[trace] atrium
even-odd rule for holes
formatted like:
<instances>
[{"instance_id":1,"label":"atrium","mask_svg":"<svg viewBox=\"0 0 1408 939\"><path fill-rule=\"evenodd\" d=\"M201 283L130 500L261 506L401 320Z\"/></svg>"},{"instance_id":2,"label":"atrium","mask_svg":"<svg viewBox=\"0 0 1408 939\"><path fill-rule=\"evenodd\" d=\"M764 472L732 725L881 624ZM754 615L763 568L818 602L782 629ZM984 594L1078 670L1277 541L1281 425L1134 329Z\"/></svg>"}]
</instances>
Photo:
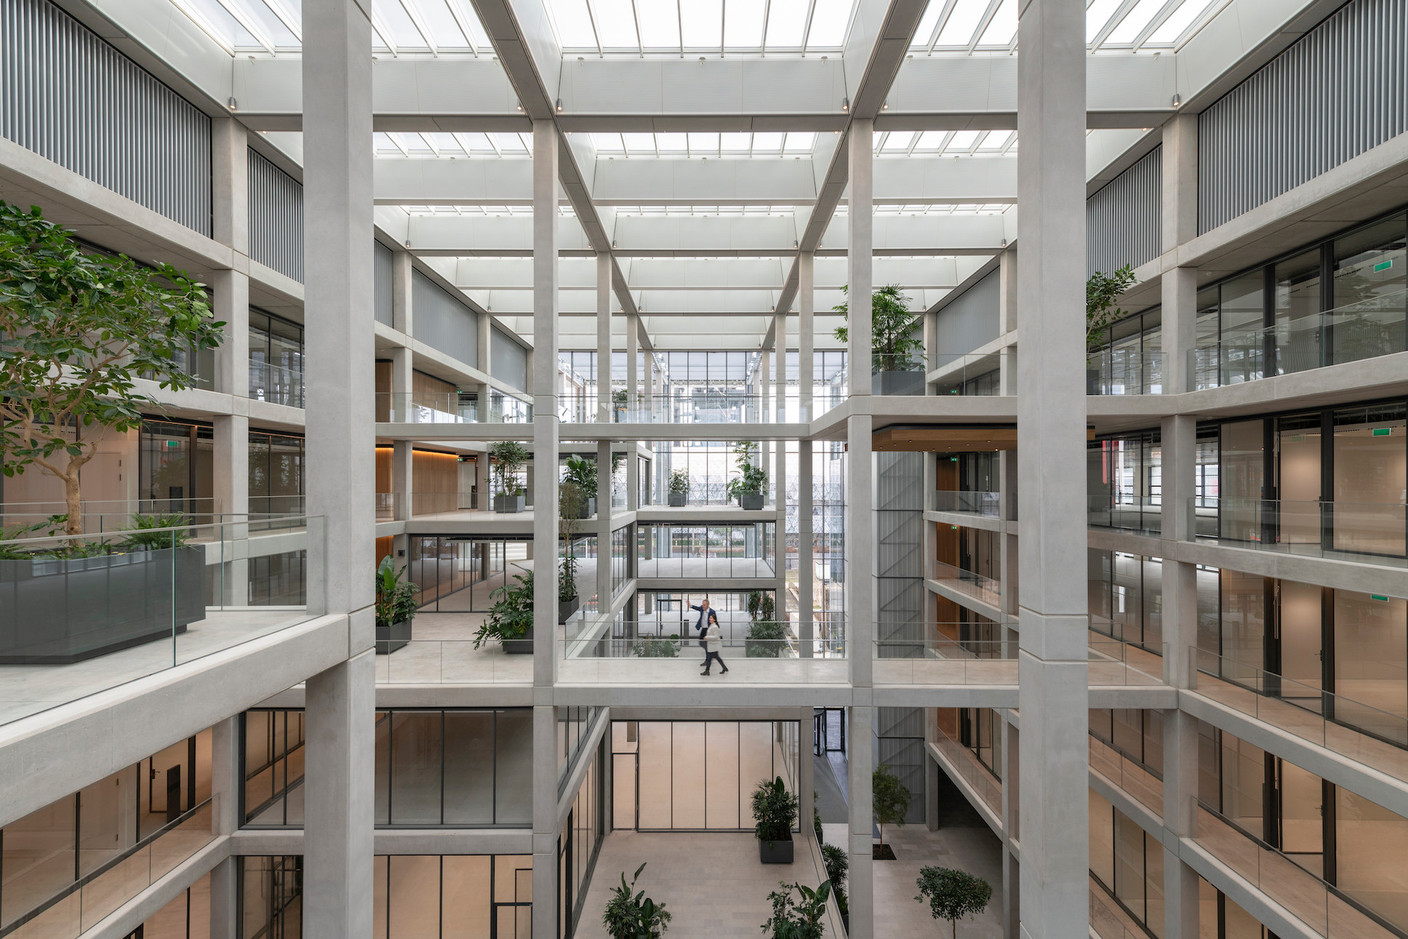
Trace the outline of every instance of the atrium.
<instances>
[{"instance_id":1,"label":"atrium","mask_svg":"<svg viewBox=\"0 0 1408 939\"><path fill-rule=\"evenodd\" d=\"M949 935L1011 939L1408 937L1408 0L0 0L0 937L31 939L555 939L658 935L611 919L639 891L668 909L668 937Z\"/></svg>"}]
</instances>

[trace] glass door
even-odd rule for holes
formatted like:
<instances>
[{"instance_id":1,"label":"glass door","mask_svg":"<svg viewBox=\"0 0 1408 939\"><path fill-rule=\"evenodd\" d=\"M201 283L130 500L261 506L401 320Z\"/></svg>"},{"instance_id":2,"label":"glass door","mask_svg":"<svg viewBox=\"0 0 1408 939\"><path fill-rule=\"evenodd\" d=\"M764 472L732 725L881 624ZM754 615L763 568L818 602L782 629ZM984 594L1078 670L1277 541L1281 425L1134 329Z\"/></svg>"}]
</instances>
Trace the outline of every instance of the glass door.
<instances>
[{"instance_id":1,"label":"glass door","mask_svg":"<svg viewBox=\"0 0 1408 939\"><path fill-rule=\"evenodd\" d=\"M1276 492L1279 499L1276 515L1278 543L1288 545L1320 545L1322 540L1320 503L1321 491L1322 438L1320 414L1277 418L1276 453Z\"/></svg>"},{"instance_id":2,"label":"glass door","mask_svg":"<svg viewBox=\"0 0 1408 939\"><path fill-rule=\"evenodd\" d=\"M1318 877L1323 876L1324 857L1323 784L1319 777L1295 765L1276 758L1276 780L1278 796L1279 848L1296 863Z\"/></svg>"}]
</instances>

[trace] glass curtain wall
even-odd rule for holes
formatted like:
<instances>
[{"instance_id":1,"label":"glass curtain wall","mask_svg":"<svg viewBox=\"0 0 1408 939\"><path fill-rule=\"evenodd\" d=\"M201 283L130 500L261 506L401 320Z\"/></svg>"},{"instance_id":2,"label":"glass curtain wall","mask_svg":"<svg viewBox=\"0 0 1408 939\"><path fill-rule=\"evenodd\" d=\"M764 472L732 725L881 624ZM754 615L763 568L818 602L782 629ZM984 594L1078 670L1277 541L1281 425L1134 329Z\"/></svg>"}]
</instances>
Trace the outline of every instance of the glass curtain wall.
<instances>
[{"instance_id":1,"label":"glass curtain wall","mask_svg":"<svg viewBox=\"0 0 1408 939\"><path fill-rule=\"evenodd\" d=\"M247 856L239 859L239 883L240 911L238 923L238 939L296 939L302 935L303 912L302 907L303 863L302 856L275 856L267 857Z\"/></svg>"},{"instance_id":2,"label":"glass curtain wall","mask_svg":"<svg viewBox=\"0 0 1408 939\"><path fill-rule=\"evenodd\" d=\"M1088 354L1088 394L1157 394L1163 392L1163 377L1161 308L1156 306L1113 323L1106 341Z\"/></svg>"},{"instance_id":3,"label":"glass curtain wall","mask_svg":"<svg viewBox=\"0 0 1408 939\"><path fill-rule=\"evenodd\" d=\"M531 935L532 857L527 855L377 855L373 860L373 938L378 939L435 939L439 937L496 936L500 939L527 939Z\"/></svg>"},{"instance_id":4,"label":"glass curtain wall","mask_svg":"<svg viewBox=\"0 0 1408 939\"><path fill-rule=\"evenodd\" d=\"M492 604L491 593L523 571L518 565L528 559L529 541L521 538L477 538L454 536L412 536L409 540L409 577L420 589L421 612L486 612Z\"/></svg>"},{"instance_id":5,"label":"glass curtain wall","mask_svg":"<svg viewBox=\"0 0 1408 939\"><path fill-rule=\"evenodd\" d=\"M138 930L125 939L211 939L211 903L210 874L202 877L142 924Z\"/></svg>"},{"instance_id":6,"label":"glass curtain wall","mask_svg":"<svg viewBox=\"0 0 1408 939\"><path fill-rule=\"evenodd\" d=\"M613 828L649 830L739 831L752 830L751 796L758 783L780 777L791 792L796 793L800 724L794 721L613 721L611 727Z\"/></svg>"},{"instance_id":7,"label":"glass curtain wall","mask_svg":"<svg viewBox=\"0 0 1408 939\"><path fill-rule=\"evenodd\" d=\"M1090 525L1094 526L1157 533L1161 530L1162 492L1162 453L1159 431L1102 438L1092 442L1087 451L1087 480Z\"/></svg>"},{"instance_id":8,"label":"glass curtain wall","mask_svg":"<svg viewBox=\"0 0 1408 939\"><path fill-rule=\"evenodd\" d=\"M299 408L304 407L304 345L303 326L251 307L249 311L249 398Z\"/></svg>"},{"instance_id":9,"label":"glass curtain wall","mask_svg":"<svg viewBox=\"0 0 1408 939\"><path fill-rule=\"evenodd\" d=\"M296 516L304 513L305 473L305 445L303 436L251 429L249 434L248 475L249 510L255 515Z\"/></svg>"},{"instance_id":10,"label":"glass curtain wall","mask_svg":"<svg viewBox=\"0 0 1408 939\"><path fill-rule=\"evenodd\" d=\"M638 526L641 542L637 558L641 577L772 578L776 577L776 524L772 521L729 525L686 525L667 523L643 524Z\"/></svg>"},{"instance_id":11,"label":"glass curtain wall","mask_svg":"<svg viewBox=\"0 0 1408 939\"><path fill-rule=\"evenodd\" d=\"M1164 917L1163 898L1163 874L1164 852L1163 845L1093 790L1089 790L1089 827L1090 871L1097 883L1126 913L1156 936L1162 934Z\"/></svg>"},{"instance_id":12,"label":"glass curtain wall","mask_svg":"<svg viewBox=\"0 0 1408 939\"><path fill-rule=\"evenodd\" d=\"M139 432L138 470L140 510L186 514L197 524L207 524L214 521L213 476L214 460L213 427L204 424L148 419L142 421Z\"/></svg>"},{"instance_id":13,"label":"glass curtain wall","mask_svg":"<svg viewBox=\"0 0 1408 939\"><path fill-rule=\"evenodd\" d=\"M251 827L299 826L303 823L305 738L304 713L300 710L252 709L241 715L243 746L243 771L244 787L242 798L244 823Z\"/></svg>"}]
</instances>

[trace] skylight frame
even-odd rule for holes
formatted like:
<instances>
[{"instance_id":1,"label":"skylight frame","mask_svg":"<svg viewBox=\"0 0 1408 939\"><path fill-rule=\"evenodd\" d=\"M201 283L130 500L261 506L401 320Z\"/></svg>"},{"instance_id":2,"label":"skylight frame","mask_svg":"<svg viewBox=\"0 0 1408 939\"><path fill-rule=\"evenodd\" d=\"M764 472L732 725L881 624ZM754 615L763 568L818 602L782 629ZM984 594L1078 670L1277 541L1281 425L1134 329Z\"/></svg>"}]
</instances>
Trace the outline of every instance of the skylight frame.
<instances>
[{"instance_id":1,"label":"skylight frame","mask_svg":"<svg viewBox=\"0 0 1408 939\"><path fill-rule=\"evenodd\" d=\"M843 52L859 0L798 0L800 23L789 24L791 33L800 24L801 44L772 44L768 38L775 11L773 2L765 3L756 41L745 44L729 41L729 11L747 6L750 14L756 9L756 0L703 0L711 5L717 1L719 12L718 30L709 27L707 41L695 41L698 34L686 18L687 4L700 4L702 0L545 0L551 25L564 57L594 54L600 57L633 55L639 57L666 55L682 57L690 55L716 55L721 58L731 55L806 55ZM668 44L646 43L642 32L640 11L642 3L674 3L673 20L678 36ZM631 7L635 45L610 44L604 41L600 4L628 2ZM845 24L838 44L816 42L815 33L821 24L817 17L818 10L826 12L838 3L845 4ZM583 31L579 5L586 10L585 22L592 28L590 38ZM694 5L687 10L694 13L700 8ZM563 15L570 5L571 16Z\"/></svg>"},{"instance_id":2,"label":"skylight frame","mask_svg":"<svg viewBox=\"0 0 1408 939\"><path fill-rule=\"evenodd\" d=\"M1105 21L1100 23L1093 34L1088 34L1087 51L1094 53L1147 53L1178 50L1222 10L1232 0L1164 0L1133 36L1126 41L1116 42L1111 39L1143 2L1158 4L1159 0L1114 0L1113 8ZM1016 0L931 0L921 18L921 28L910 45L910 54L1011 54L1016 52L1017 40L1015 29L1009 43L983 43L983 35L1006 4L1015 5ZM956 12L972 20L974 25L961 43L952 42L939 43ZM1153 40L1164 25L1186 9L1196 10L1174 37L1158 41ZM1088 8L1096 4L1087 1Z\"/></svg>"},{"instance_id":3,"label":"skylight frame","mask_svg":"<svg viewBox=\"0 0 1408 939\"><path fill-rule=\"evenodd\" d=\"M488 35L466 0L372 0L373 53L386 52L397 58L403 54L428 54L434 57L467 53L477 58L488 51ZM302 47L301 19L289 0L172 0L172 4L229 54L299 54ZM404 34L398 40L395 24L408 21L415 33L415 40ZM448 36L443 29L437 30L435 23L455 25L456 33ZM285 31L293 38L291 43L281 34Z\"/></svg>"}]
</instances>

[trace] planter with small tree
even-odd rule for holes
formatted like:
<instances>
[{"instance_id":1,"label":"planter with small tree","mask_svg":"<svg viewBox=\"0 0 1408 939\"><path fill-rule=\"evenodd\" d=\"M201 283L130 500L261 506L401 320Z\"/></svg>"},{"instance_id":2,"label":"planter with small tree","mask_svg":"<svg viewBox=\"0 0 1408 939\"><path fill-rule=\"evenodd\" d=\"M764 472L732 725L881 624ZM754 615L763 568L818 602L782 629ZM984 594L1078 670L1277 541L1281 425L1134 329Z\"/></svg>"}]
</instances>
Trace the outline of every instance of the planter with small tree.
<instances>
[{"instance_id":1,"label":"planter with small tree","mask_svg":"<svg viewBox=\"0 0 1408 939\"><path fill-rule=\"evenodd\" d=\"M1088 355L1095 354L1098 348L1105 340L1112 324L1124 316L1126 312L1117 305L1118 298L1133 284L1135 277L1129 265L1125 265L1109 275L1098 271L1089 276L1086 286L1086 349ZM1100 368L1087 365L1087 394L1100 394L1102 385Z\"/></svg>"},{"instance_id":2,"label":"planter with small tree","mask_svg":"<svg viewBox=\"0 0 1408 939\"><path fill-rule=\"evenodd\" d=\"M593 517L597 513L598 475L596 459L571 454L566 460L564 483L570 483L580 492L581 498L576 508L578 520Z\"/></svg>"},{"instance_id":3,"label":"planter with small tree","mask_svg":"<svg viewBox=\"0 0 1408 939\"><path fill-rule=\"evenodd\" d=\"M916 882L921 895L914 897L917 902L928 902L933 918L950 920L952 930L952 936L956 939L956 923L959 919L980 914L985 910L992 895L992 887L984 880L961 870L929 866L922 868Z\"/></svg>"},{"instance_id":4,"label":"planter with small tree","mask_svg":"<svg viewBox=\"0 0 1408 939\"><path fill-rule=\"evenodd\" d=\"M668 505L674 507L681 507L686 504L690 483L688 471L684 469L678 469L671 472L668 483Z\"/></svg>"},{"instance_id":5,"label":"planter with small tree","mask_svg":"<svg viewBox=\"0 0 1408 939\"><path fill-rule=\"evenodd\" d=\"M611 939L653 939L666 932L671 916L663 904L645 896L645 891L633 892L638 879L647 865L643 863L637 868L628 886L622 871L620 886L614 888L603 913L602 924Z\"/></svg>"},{"instance_id":6,"label":"planter with small tree","mask_svg":"<svg viewBox=\"0 0 1408 939\"><path fill-rule=\"evenodd\" d=\"M768 481L767 473L757 464L758 444L754 442L740 442L734 445L735 460L740 475L726 483L726 493L729 498L737 501L740 507L746 510L759 510L764 507L765 499L763 493Z\"/></svg>"},{"instance_id":7,"label":"planter with small tree","mask_svg":"<svg viewBox=\"0 0 1408 939\"><path fill-rule=\"evenodd\" d=\"M749 631L745 639L745 657L779 657L784 647L786 636L785 624L777 619L775 609L775 601L772 593L758 590L750 592L747 596L747 611L750 617Z\"/></svg>"},{"instance_id":8,"label":"planter with small tree","mask_svg":"<svg viewBox=\"0 0 1408 939\"><path fill-rule=\"evenodd\" d=\"M849 920L848 897L845 891L845 887L849 866L849 858L845 850L835 845L822 843L821 850L828 880L831 885L844 926L849 930Z\"/></svg>"},{"instance_id":9,"label":"planter with small tree","mask_svg":"<svg viewBox=\"0 0 1408 939\"><path fill-rule=\"evenodd\" d=\"M760 781L752 795L752 810L755 821L755 835L758 840L760 861L766 864L791 864L794 859L794 845L792 830L798 814L799 804L796 795L790 792L781 778L777 777L772 781Z\"/></svg>"},{"instance_id":10,"label":"planter with small tree","mask_svg":"<svg viewBox=\"0 0 1408 939\"><path fill-rule=\"evenodd\" d=\"M831 891L830 881L824 881L815 889L796 883L779 883L783 890L770 893L768 897L772 904L772 917L762 925L763 932L773 939L821 939L825 931L824 920L827 900ZM795 891L797 898L792 897Z\"/></svg>"},{"instance_id":11,"label":"planter with small tree","mask_svg":"<svg viewBox=\"0 0 1408 939\"><path fill-rule=\"evenodd\" d=\"M873 851L873 858L879 860L894 860L895 856L892 849L884 840L884 828L887 823L903 827L911 799L911 793L887 765L882 763L872 773L872 805L875 818L880 827L880 842Z\"/></svg>"},{"instance_id":12,"label":"planter with small tree","mask_svg":"<svg viewBox=\"0 0 1408 939\"><path fill-rule=\"evenodd\" d=\"M382 559L376 571L375 614L376 654L388 654L402 648L410 641L412 634L412 622L417 610L416 594L419 588L414 584L402 579L406 568L396 569L390 556Z\"/></svg>"},{"instance_id":13,"label":"planter with small tree","mask_svg":"<svg viewBox=\"0 0 1408 939\"><path fill-rule=\"evenodd\" d=\"M626 406L628 402L628 397L626 389L617 389L612 392L613 416L613 421L618 423L623 422L626 414Z\"/></svg>"},{"instance_id":14,"label":"planter with small tree","mask_svg":"<svg viewBox=\"0 0 1408 939\"><path fill-rule=\"evenodd\" d=\"M474 636L473 645L475 649L491 639L499 641L506 654L529 654L533 652L534 615L534 594L533 575L531 571L514 575L512 584L507 583L493 591L490 596L493 601L486 619Z\"/></svg>"},{"instance_id":15,"label":"planter with small tree","mask_svg":"<svg viewBox=\"0 0 1408 939\"><path fill-rule=\"evenodd\" d=\"M498 483L499 494L495 496L494 507L497 513L515 513L524 511L526 499L525 489L518 481L518 474L526 464L531 455L529 449L518 441L507 440L496 442L490 450L494 474Z\"/></svg>"},{"instance_id":16,"label":"planter with small tree","mask_svg":"<svg viewBox=\"0 0 1408 939\"><path fill-rule=\"evenodd\" d=\"M909 300L898 285L888 285L872 292L872 393L880 395L924 395L923 342L920 330L923 315L910 312L908 305ZM843 325L835 329L834 336L843 343L848 342L849 328ZM832 309L844 318L848 317L848 301L843 301ZM848 293L848 286L842 286L843 293Z\"/></svg>"},{"instance_id":17,"label":"planter with small tree","mask_svg":"<svg viewBox=\"0 0 1408 939\"><path fill-rule=\"evenodd\" d=\"M577 560L574 551L574 544L579 524L584 515L584 507L587 500L579 484L571 479L564 479L559 486L559 528L564 552L558 582L558 622L563 625L580 607L580 599L576 582Z\"/></svg>"}]
</instances>

